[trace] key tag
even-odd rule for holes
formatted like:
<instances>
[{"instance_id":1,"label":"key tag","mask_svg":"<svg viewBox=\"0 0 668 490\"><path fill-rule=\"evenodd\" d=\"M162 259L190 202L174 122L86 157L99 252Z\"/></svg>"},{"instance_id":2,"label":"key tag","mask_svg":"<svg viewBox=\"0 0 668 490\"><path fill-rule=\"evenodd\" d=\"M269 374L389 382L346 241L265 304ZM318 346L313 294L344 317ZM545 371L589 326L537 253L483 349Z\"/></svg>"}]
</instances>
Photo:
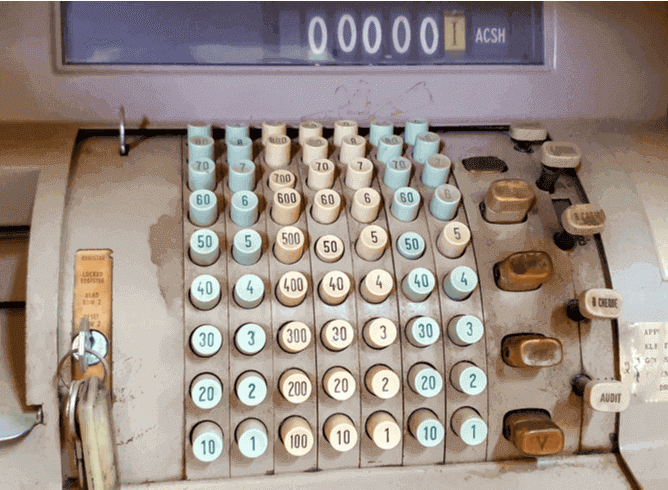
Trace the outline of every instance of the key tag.
<instances>
[{"instance_id":1,"label":"key tag","mask_svg":"<svg viewBox=\"0 0 668 490\"><path fill-rule=\"evenodd\" d=\"M76 410L76 415L79 436L81 440L86 487L89 490L111 490L120 488L120 481L118 472L115 435L112 418L110 394L103 380L96 376L92 376L84 381L79 390L79 395Z\"/></svg>"},{"instance_id":2,"label":"key tag","mask_svg":"<svg viewBox=\"0 0 668 490\"><path fill-rule=\"evenodd\" d=\"M120 481L118 473L115 434L112 419L110 394L103 380L96 376L92 376L83 380L75 380L68 384L62 377L62 370L68 358L73 357L78 361L85 363L86 354L91 354L102 363L105 379L109 374L109 368L103 357L95 351L86 347L87 342L81 342L83 345L69 351L61 360L58 367L58 379L69 390L65 410L67 437L75 443L80 481L84 479L84 487L88 490L120 490Z\"/></svg>"}]
</instances>

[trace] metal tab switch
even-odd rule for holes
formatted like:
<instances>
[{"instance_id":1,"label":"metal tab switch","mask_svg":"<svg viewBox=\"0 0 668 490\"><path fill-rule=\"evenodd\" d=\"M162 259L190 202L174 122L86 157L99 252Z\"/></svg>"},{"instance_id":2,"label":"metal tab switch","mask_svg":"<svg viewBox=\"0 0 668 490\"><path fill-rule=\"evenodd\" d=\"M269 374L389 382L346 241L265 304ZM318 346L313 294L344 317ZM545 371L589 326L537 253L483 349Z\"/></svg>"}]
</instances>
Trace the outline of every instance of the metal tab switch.
<instances>
[{"instance_id":1,"label":"metal tab switch","mask_svg":"<svg viewBox=\"0 0 668 490\"><path fill-rule=\"evenodd\" d=\"M536 195L531 185L523 180L515 179L496 180L491 184L484 199L484 217L489 223L504 224L511 224L520 223L525 220L527 213L534 206L536 199Z\"/></svg>"},{"instance_id":2,"label":"metal tab switch","mask_svg":"<svg viewBox=\"0 0 668 490\"><path fill-rule=\"evenodd\" d=\"M507 413L504 419L504 427L503 431L504 437L508 440L523 454L529 456L544 456L557 454L563 449L564 441L563 431L551 420L550 414L543 410L537 409L533 410L520 410Z\"/></svg>"},{"instance_id":3,"label":"metal tab switch","mask_svg":"<svg viewBox=\"0 0 668 490\"><path fill-rule=\"evenodd\" d=\"M549 254L541 251L528 251L514 253L495 265L494 270L494 275L497 286L504 291L511 291L516 292L529 291L537 289L544 283L550 280L553 274L553 265Z\"/></svg>"},{"instance_id":4,"label":"metal tab switch","mask_svg":"<svg viewBox=\"0 0 668 490\"><path fill-rule=\"evenodd\" d=\"M563 356L563 350L561 342L558 339L546 337L538 334L525 334L521 335L512 335L504 338L502 344L502 358L507 365L514 367L548 367L557 365L561 363Z\"/></svg>"}]
</instances>

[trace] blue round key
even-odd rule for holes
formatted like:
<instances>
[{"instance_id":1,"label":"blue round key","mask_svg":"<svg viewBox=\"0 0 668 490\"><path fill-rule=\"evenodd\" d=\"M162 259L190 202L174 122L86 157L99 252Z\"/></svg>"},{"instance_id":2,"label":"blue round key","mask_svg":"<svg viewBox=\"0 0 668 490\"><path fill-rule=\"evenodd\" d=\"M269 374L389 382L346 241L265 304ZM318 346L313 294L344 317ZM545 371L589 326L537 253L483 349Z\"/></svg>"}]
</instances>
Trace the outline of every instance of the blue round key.
<instances>
[{"instance_id":1,"label":"blue round key","mask_svg":"<svg viewBox=\"0 0 668 490\"><path fill-rule=\"evenodd\" d=\"M397 242L397 250L403 257L410 260L414 260L422 256L425 250L426 245L424 239L418 233L412 232L406 232L400 236Z\"/></svg>"},{"instance_id":2,"label":"blue round key","mask_svg":"<svg viewBox=\"0 0 668 490\"><path fill-rule=\"evenodd\" d=\"M416 218L419 211L420 201L420 195L415 189L408 187L401 187L395 191L391 207L392 214L398 221L408 222L412 221Z\"/></svg>"},{"instance_id":3,"label":"blue round key","mask_svg":"<svg viewBox=\"0 0 668 490\"><path fill-rule=\"evenodd\" d=\"M403 141L401 137L393 135L389 136L385 136L380 138L377 149L377 158L381 163L386 164L393 158L401 156L403 149Z\"/></svg>"},{"instance_id":4,"label":"blue round key","mask_svg":"<svg viewBox=\"0 0 668 490\"><path fill-rule=\"evenodd\" d=\"M416 268L409 273L403 281L402 285L402 289L407 298L411 301L416 302L422 302L429 296L434 289L436 283L433 273L427 269L423 268Z\"/></svg>"},{"instance_id":5,"label":"blue round key","mask_svg":"<svg viewBox=\"0 0 668 490\"><path fill-rule=\"evenodd\" d=\"M245 419L238 427L236 433L238 447L241 453L248 458L255 458L264 454L268 446L268 440L266 428L258 419Z\"/></svg>"},{"instance_id":6,"label":"blue round key","mask_svg":"<svg viewBox=\"0 0 668 490\"><path fill-rule=\"evenodd\" d=\"M206 136L194 136L188 139L188 157L189 161L198 160L203 158L207 158L214 161L214 141L212 137Z\"/></svg>"},{"instance_id":7,"label":"blue round key","mask_svg":"<svg viewBox=\"0 0 668 490\"><path fill-rule=\"evenodd\" d=\"M236 384L236 393L238 398L244 405L251 406L255 406L261 403L266 398L267 392L267 387L266 382L262 376L258 373L252 371L242 374Z\"/></svg>"},{"instance_id":8,"label":"blue round key","mask_svg":"<svg viewBox=\"0 0 668 490\"><path fill-rule=\"evenodd\" d=\"M407 327L407 337L412 344L418 347L426 347L436 342L439 336L440 330L438 323L430 317L422 316L411 321Z\"/></svg>"},{"instance_id":9,"label":"blue round key","mask_svg":"<svg viewBox=\"0 0 668 490\"><path fill-rule=\"evenodd\" d=\"M252 160L252 140L246 136L233 139L226 139L227 155L227 161L228 165L241 160Z\"/></svg>"},{"instance_id":10,"label":"blue round key","mask_svg":"<svg viewBox=\"0 0 668 490\"><path fill-rule=\"evenodd\" d=\"M240 138L245 138L249 137L249 127L245 125L225 125L225 136L226 140L236 140Z\"/></svg>"},{"instance_id":11,"label":"blue round key","mask_svg":"<svg viewBox=\"0 0 668 490\"><path fill-rule=\"evenodd\" d=\"M482 338L484 331L484 327L480 319L472 315L462 315L451 319L448 325L448 334L452 342L460 346L466 346L477 342Z\"/></svg>"},{"instance_id":12,"label":"blue round key","mask_svg":"<svg viewBox=\"0 0 668 490\"><path fill-rule=\"evenodd\" d=\"M461 200L461 193L455 186L448 184L443 184L436 189L432 198L429 206L431 214L437 219L443 221L450 220L456 215L459 204Z\"/></svg>"},{"instance_id":13,"label":"blue round key","mask_svg":"<svg viewBox=\"0 0 668 490\"><path fill-rule=\"evenodd\" d=\"M264 296L264 283L258 276L251 274L247 274L240 278L235 285L234 290L234 297L237 304L243 308L250 309L257 307L261 303Z\"/></svg>"},{"instance_id":14,"label":"blue round key","mask_svg":"<svg viewBox=\"0 0 668 490\"><path fill-rule=\"evenodd\" d=\"M430 132L423 132L425 133L418 134L416 138L413 150L413 157L416 162L424 164L428 159L431 156L439 152L440 138L437 134Z\"/></svg>"},{"instance_id":15,"label":"blue round key","mask_svg":"<svg viewBox=\"0 0 668 490\"><path fill-rule=\"evenodd\" d=\"M257 220L259 215L259 201L257 195L251 191L239 191L232 196L230 210L230 216L232 220L237 226L244 227L252 226Z\"/></svg>"},{"instance_id":16,"label":"blue round key","mask_svg":"<svg viewBox=\"0 0 668 490\"><path fill-rule=\"evenodd\" d=\"M391 123L376 121L370 124L369 140L373 146L378 146L379 142L382 137L389 136L393 134L394 127Z\"/></svg>"},{"instance_id":17,"label":"blue round key","mask_svg":"<svg viewBox=\"0 0 668 490\"><path fill-rule=\"evenodd\" d=\"M190 195L189 202L190 211L189 212L190 221L196 226L204 227L212 225L216 220L218 216L217 203L217 198L215 194L208 190L197 190Z\"/></svg>"},{"instance_id":18,"label":"blue round key","mask_svg":"<svg viewBox=\"0 0 668 490\"><path fill-rule=\"evenodd\" d=\"M405 129L405 140L408 145L415 145L416 139L419 134L423 133L428 132L429 128L428 120L423 119L414 119L406 121Z\"/></svg>"},{"instance_id":19,"label":"blue round key","mask_svg":"<svg viewBox=\"0 0 668 490\"><path fill-rule=\"evenodd\" d=\"M430 398L439 394L443 387L443 380L441 375L434 368L422 363L416 365L409 370L409 379L411 386L417 393L426 398Z\"/></svg>"},{"instance_id":20,"label":"blue round key","mask_svg":"<svg viewBox=\"0 0 668 490\"><path fill-rule=\"evenodd\" d=\"M477 286L478 280L476 273L470 268L466 266L458 266L449 274L445 278L443 282L443 287L447 296L454 300L459 301L464 300L469 297L472 292Z\"/></svg>"},{"instance_id":21,"label":"blue round key","mask_svg":"<svg viewBox=\"0 0 668 490\"><path fill-rule=\"evenodd\" d=\"M388 161L385 167L384 177L383 181L386 186L393 190L408 186L410 181L412 166L411 161L404 157L395 157Z\"/></svg>"},{"instance_id":22,"label":"blue round key","mask_svg":"<svg viewBox=\"0 0 668 490\"><path fill-rule=\"evenodd\" d=\"M190 160L188 167L188 186L191 191L202 190L208 190L213 191L216 187L216 172L215 163L209 157L196 160Z\"/></svg>"},{"instance_id":23,"label":"blue round key","mask_svg":"<svg viewBox=\"0 0 668 490\"><path fill-rule=\"evenodd\" d=\"M195 124L188 124L187 131L187 137L188 139L199 136L202 137L212 137L212 125L206 125L202 123L197 123Z\"/></svg>"},{"instance_id":24,"label":"blue round key","mask_svg":"<svg viewBox=\"0 0 668 490\"><path fill-rule=\"evenodd\" d=\"M428 158L424 166L422 174L422 182L429 188L435 188L446 183L451 169L451 160L446 156L442 154L435 154Z\"/></svg>"},{"instance_id":25,"label":"blue round key","mask_svg":"<svg viewBox=\"0 0 668 490\"><path fill-rule=\"evenodd\" d=\"M417 427L416 434L415 434L418 441L423 447L434 447L438 445L443 441L445 433L443 425L437 420L433 419L428 419L423 421Z\"/></svg>"},{"instance_id":26,"label":"blue round key","mask_svg":"<svg viewBox=\"0 0 668 490\"><path fill-rule=\"evenodd\" d=\"M246 355L252 355L256 354L262 350L266 343L266 335L264 329L255 323L247 323L238 329L235 334L234 341L237 348L240 352Z\"/></svg>"},{"instance_id":27,"label":"blue round key","mask_svg":"<svg viewBox=\"0 0 668 490\"><path fill-rule=\"evenodd\" d=\"M255 164L250 160L239 160L230 164L229 164L228 187L234 193L241 191L252 191L255 186Z\"/></svg>"},{"instance_id":28,"label":"blue round key","mask_svg":"<svg viewBox=\"0 0 668 490\"><path fill-rule=\"evenodd\" d=\"M245 266L249 266L257 263L261 256L262 241L259 233L251 229L244 229L237 232L234 238L233 249L233 256L236 262Z\"/></svg>"}]
</instances>

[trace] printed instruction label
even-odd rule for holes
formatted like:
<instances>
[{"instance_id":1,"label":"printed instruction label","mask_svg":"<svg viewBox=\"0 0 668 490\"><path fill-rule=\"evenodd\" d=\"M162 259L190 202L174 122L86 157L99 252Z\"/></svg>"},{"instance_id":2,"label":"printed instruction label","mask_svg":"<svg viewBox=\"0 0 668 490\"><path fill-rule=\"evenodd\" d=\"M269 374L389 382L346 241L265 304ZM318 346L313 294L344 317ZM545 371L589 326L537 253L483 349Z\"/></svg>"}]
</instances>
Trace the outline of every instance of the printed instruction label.
<instances>
[{"instance_id":1,"label":"printed instruction label","mask_svg":"<svg viewBox=\"0 0 668 490\"><path fill-rule=\"evenodd\" d=\"M622 381L630 387L632 393L640 396L644 401L653 402L668 402L668 322L631 323L624 332L620 327L620 340L621 344L620 353L621 357L620 361Z\"/></svg>"},{"instance_id":2,"label":"printed instruction label","mask_svg":"<svg viewBox=\"0 0 668 490\"><path fill-rule=\"evenodd\" d=\"M111 345L111 315L112 293L112 250L83 250L76 253L75 262L75 281L74 288L73 337L78 333L79 326L82 318L88 317L91 331L96 330L107 338L107 345ZM90 366L85 374L81 372L77 363L73 363L73 379L83 379L96 375L102 379L104 375L104 370L101 363ZM111 347L106 352L106 360L111 368L110 357ZM109 378L106 384L109 386Z\"/></svg>"}]
</instances>

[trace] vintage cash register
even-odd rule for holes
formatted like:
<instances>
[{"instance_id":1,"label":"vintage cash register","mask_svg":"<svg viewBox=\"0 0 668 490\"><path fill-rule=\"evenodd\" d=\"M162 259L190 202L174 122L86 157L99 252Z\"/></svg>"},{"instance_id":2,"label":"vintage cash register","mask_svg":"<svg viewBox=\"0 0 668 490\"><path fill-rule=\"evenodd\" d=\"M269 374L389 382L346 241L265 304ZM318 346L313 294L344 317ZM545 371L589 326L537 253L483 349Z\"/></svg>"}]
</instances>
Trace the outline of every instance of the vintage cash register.
<instances>
[{"instance_id":1,"label":"vintage cash register","mask_svg":"<svg viewBox=\"0 0 668 490\"><path fill-rule=\"evenodd\" d=\"M665 4L276 2L0 3L3 38L0 113L0 387L0 488L174 489L289 488L519 488L666 488L668 448L668 257L667 10Z\"/></svg>"}]
</instances>

